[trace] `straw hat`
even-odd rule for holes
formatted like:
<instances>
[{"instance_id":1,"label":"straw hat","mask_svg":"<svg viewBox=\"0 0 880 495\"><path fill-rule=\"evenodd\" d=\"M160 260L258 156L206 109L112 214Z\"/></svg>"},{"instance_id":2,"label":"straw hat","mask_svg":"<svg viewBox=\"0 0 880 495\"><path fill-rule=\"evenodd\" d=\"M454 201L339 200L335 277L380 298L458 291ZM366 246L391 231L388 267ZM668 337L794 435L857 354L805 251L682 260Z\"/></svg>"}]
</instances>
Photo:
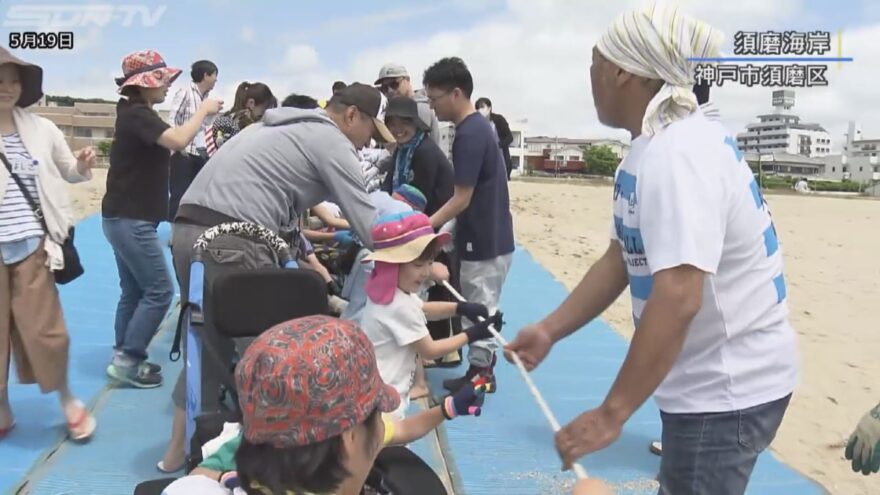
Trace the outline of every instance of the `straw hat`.
<instances>
[{"instance_id":1,"label":"straw hat","mask_svg":"<svg viewBox=\"0 0 880 495\"><path fill-rule=\"evenodd\" d=\"M19 76L21 84L21 94L16 105L23 108L34 104L42 98L43 94L42 88L43 72L42 68L36 65L25 62L12 55L8 50L0 47L0 65L10 63L19 66Z\"/></svg>"}]
</instances>

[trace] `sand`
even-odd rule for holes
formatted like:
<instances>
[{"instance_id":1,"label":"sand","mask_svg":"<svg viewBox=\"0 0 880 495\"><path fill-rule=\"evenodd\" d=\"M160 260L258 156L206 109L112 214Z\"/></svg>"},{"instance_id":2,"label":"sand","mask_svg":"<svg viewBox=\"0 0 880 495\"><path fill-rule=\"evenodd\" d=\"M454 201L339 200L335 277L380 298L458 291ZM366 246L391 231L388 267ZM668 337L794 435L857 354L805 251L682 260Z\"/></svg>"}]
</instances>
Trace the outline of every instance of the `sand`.
<instances>
[{"instance_id":1,"label":"sand","mask_svg":"<svg viewBox=\"0 0 880 495\"><path fill-rule=\"evenodd\" d=\"M809 196L767 195L783 251L792 321L799 337L803 377L772 448L781 460L823 484L832 494L880 494L880 474L867 477L852 472L839 444L847 438L863 414L880 400L880 333L878 329L880 286L880 259L875 254L880 241L880 201ZM571 291L580 280L588 267L605 251L609 241L612 191L610 186L580 185L515 181L510 185L517 241L527 247L534 257ZM624 294L602 317L628 339L634 331L628 294Z\"/></svg>"},{"instance_id":2,"label":"sand","mask_svg":"<svg viewBox=\"0 0 880 495\"><path fill-rule=\"evenodd\" d=\"M840 446L864 413L880 399L880 358L880 333L878 329L880 286L880 260L875 254L880 243L880 201L812 196L767 195L784 253L793 324L798 332L802 365L802 380L772 449L781 460L823 484L833 494L858 495L880 492L880 474L867 477L852 472ZM514 181L510 185L517 241L570 290L608 245L611 224L611 186ZM107 171L97 170L91 183L70 186L72 201L80 218L98 212ZM633 331L629 298L625 294L601 317L628 339Z\"/></svg>"}]
</instances>

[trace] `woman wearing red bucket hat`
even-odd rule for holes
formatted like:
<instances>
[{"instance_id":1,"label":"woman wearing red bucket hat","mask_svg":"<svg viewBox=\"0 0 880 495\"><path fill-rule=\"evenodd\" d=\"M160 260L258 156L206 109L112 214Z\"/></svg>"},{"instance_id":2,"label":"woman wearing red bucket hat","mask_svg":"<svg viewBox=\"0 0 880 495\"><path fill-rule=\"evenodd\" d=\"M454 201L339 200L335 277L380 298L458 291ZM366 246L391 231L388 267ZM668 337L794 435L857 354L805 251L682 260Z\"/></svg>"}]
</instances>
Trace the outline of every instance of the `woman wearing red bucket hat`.
<instances>
[{"instance_id":1,"label":"woman wearing red bucket hat","mask_svg":"<svg viewBox=\"0 0 880 495\"><path fill-rule=\"evenodd\" d=\"M191 120L182 126L170 128L153 109L153 105L164 101L170 85L181 73L180 69L167 67L161 56L153 50L144 50L128 54L122 61L123 76L116 79L122 99L118 102L115 136L110 153L110 168L107 179L107 190L102 204L103 230L114 251L122 292L116 313L114 357L106 372L116 382L139 388L157 387L162 384L161 369L147 361L147 348L166 313L173 297L173 287L156 230L159 223L167 218L170 151L181 151L196 135L204 118L220 111L223 102L216 100L205 100Z\"/></svg>"},{"instance_id":2,"label":"woman wearing red bucket hat","mask_svg":"<svg viewBox=\"0 0 880 495\"><path fill-rule=\"evenodd\" d=\"M89 147L72 154L59 129L50 121L24 110L42 97L43 69L18 59L0 47L0 150L4 164L0 171L3 187L0 191L0 303L0 439L6 436L15 425L7 391L10 358L13 353L21 383L37 383L43 393L58 391L71 438L80 441L88 439L96 428L95 420L84 404L73 396L68 385L69 338L53 271L63 269L65 262L61 246L67 240L75 221L64 184L90 180L96 153Z\"/></svg>"}]
</instances>

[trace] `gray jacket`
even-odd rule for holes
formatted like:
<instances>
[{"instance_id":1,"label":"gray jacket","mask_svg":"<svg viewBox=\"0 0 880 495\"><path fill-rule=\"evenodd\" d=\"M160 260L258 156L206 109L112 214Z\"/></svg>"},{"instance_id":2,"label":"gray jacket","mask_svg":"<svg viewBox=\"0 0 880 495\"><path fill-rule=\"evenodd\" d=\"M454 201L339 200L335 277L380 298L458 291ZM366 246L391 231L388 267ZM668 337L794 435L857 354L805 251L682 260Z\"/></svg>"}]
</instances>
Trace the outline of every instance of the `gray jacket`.
<instances>
[{"instance_id":1,"label":"gray jacket","mask_svg":"<svg viewBox=\"0 0 880 495\"><path fill-rule=\"evenodd\" d=\"M372 247L370 228L376 216L375 209L368 195L359 156L354 146L323 110L305 110L285 107L267 110L261 123L251 124L218 149L192 183L181 200L181 212L188 205L200 206L239 220L256 223L277 232L292 230L307 209L327 199L338 204L353 230L368 248Z\"/></svg>"}]
</instances>

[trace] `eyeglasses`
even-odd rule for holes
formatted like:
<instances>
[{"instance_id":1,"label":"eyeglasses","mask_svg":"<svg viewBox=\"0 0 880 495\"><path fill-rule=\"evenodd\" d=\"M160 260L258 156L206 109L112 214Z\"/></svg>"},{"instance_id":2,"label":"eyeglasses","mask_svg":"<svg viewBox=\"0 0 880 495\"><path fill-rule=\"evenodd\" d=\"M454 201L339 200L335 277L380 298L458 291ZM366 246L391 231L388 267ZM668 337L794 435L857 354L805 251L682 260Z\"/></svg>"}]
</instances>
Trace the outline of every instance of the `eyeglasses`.
<instances>
[{"instance_id":1,"label":"eyeglasses","mask_svg":"<svg viewBox=\"0 0 880 495\"><path fill-rule=\"evenodd\" d=\"M426 95L426 96L431 103L433 103L442 98L452 93L453 90L449 90L441 94L432 96L430 95Z\"/></svg>"},{"instance_id":2,"label":"eyeglasses","mask_svg":"<svg viewBox=\"0 0 880 495\"><path fill-rule=\"evenodd\" d=\"M380 83L379 89L381 92L386 93L390 90L397 90L402 82L402 78L398 78L391 81Z\"/></svg>"}]
</instances>

